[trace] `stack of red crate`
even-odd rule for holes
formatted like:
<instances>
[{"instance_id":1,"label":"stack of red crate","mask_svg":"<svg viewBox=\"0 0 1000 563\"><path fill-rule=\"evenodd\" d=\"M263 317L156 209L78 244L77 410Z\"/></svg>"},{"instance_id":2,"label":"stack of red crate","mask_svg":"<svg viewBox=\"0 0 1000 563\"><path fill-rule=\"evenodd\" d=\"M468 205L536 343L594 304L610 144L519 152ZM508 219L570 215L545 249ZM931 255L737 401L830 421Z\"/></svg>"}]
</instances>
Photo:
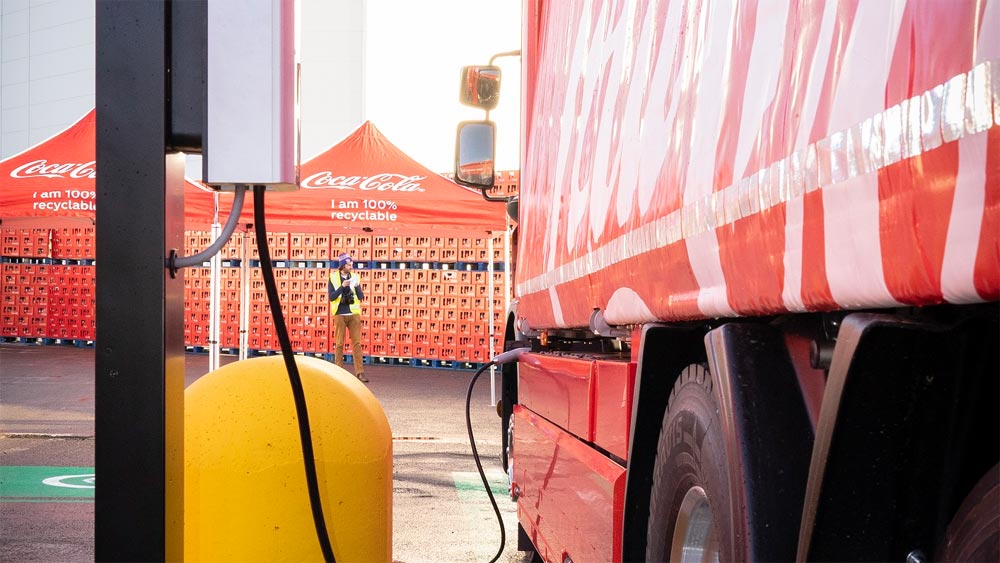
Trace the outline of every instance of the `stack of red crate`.
<instances>
[{"instance_id":1,"label":"stack of red crate","mask_svg":"<svg viewBox=\"0 0 1000 563\"><path fill-rule=\"evenodd\" d=\"M25 257L46 258L52 257L52 232L48 229L19 229L19 252L17 256Z\"/></svg>"},{"instance_id":2,"label":"stack of red crate","mask_svg":"<svg viewBox=\"0 0 1000 563\"><path fill-rule=\"evenodd\" d=\"M18 276L18 284L20 288L20 292L17 297L19 309L19 337L47 337L48 300L49 270L52 266L45 264L21 264Z\"/></svg>"},{"instance_id":3,"label":"stack of red crate","mask_svg":"<svg viewBox=\"0 0 1000 563\"><path fill-rule=\"evenodd\" d=\"M3 229L0 235L2 256L9 257L44 258L52 257L52 232L48 229Z\"/></svg>"},{"instance_id":4,"label":"stack of red crate","mask_svg":"<svg viewBox=\"0 0 1000 563\"><path fill-rule=\"evenodd\" d=\"M219 346L225 348L237 348L239 344L241 287L241 269L233 264L243 256L244 235L238 232L230 238L220 251L219 255L223 265L220 269L220 281ZM184 339L187 346L208 346L211 342L210 326L211 318L211 268L207 266L198 266L184 269L185 303ZM213 241L211 234L205 231L186 231L184 254L190 256L207 248Z\"/></svg>"},{"instance_id":5,"label":"stack of red crate","mask_svg":"<svg viewBox=\"0 0 1000 563\"><path fill-rule=\"evenodd\" d=\"M327 278L328 270L324 267L297 267L274 268L274 275L285 323L293 349L300 352L327 353L330 345L330 331L329 304L327 298ZM255 350L279 350L280 346L274 327L274 321L264 285L262 269L255 267L250 270L250 314L248 348Z\"/></svg>"},{"instance_id":6,"label":"stack of red crate","mask_svg":"<svg viewBox=\"0 0 1000 563\"><path fill-rule=\"evenodd\" d=\"M458 237L450 236L433 236L429 238L428 257L428 261L434 263L456 263L458 255Z\"/></svg>"},{"instance_id":7,"label":"stack of red crate","mask_svg":"<svg viewBox=\"0 0 1000 563\"><path fill-rule=\"evenodd\" d=\"M290 266L274 269L287 325L296 351L328 353L333 351L327 293L327 276L341 251L354 255L368 300L363 320L364 352L366 356L468 362L485 362L489 356L489 320L493 317L497 331L502 330L504 272L493 273L494 293L488 291L489 272L480 269L486 261L502 262L502 237L494 237L491 257L486 236L434 237L411 235L330 235L303 233L270 233L274 260L291 260ZM92 227L49 231L4 230L4 256L42 257L49 252L63 264L4 264L3 335L92 340L94 323L94 265L65 262L86 261L94 256L94 235ZM234 261L246 256L258 258L252 234L236 234L223 249L220 285L220 347L233 349L239 345L241 270ZM209 345L211 280L208 266L185 269L185 343L192 346ZM279 349L259 267L250 268L250 350L274 350ZM210 233L192 230L185 235L185 255L192 255L211 244ZM474 269L443 269L456 262ZM503 346L497 337L494 354Z\"/></svg>"},{"instance_id":8,"label":"stack of red crate","mask_svg":"<svg viewBox=\"0 0 1000 563\"><path fill-rule=\"evenodd\" d=\"M484 234L480 236L463 236L458 239L458 262L466 264L481 264L485 265L490 259L488 248L490 238Z\"/></svg>"},{"instance_id":9,"label":"stack of red crate","mask_svg":"<svg viewBox=\"0 0 1000 563\"><path fill-rule=\"evenodd\" d=\"M3 229L0 235L2 256L12 260L2 266L3 284L2 317L0 317L0 334L5 337L93 339L94 325L93 266L88 264L78 265L51 265L52 257L64 257L61 251L79 240L79 251L72 254L79 258L92 258L94 244L93 229ZM75 232L79 235L75 240L70 234Z\"/></svg>"},{"instance_id":10,"label":"stack of red crate","mask_svg":"<svg viewBox=\"0 0 1000 563\"><path fill-rule=\"evenodd\" d=\"M51 231L47 229L1 229L0 234L2 257L15 259L15 262L2 264L2 285L3 299L0 311L0 337L28 337L33 338L46 336L48 268L46 264L28 263L44 261L28 259L43 259L51 257Z\"/></svg>"},{"instance_id":11,"label":"stack of red crate","mask_svg":"<svg viewBox=\"0 0 1000 563\"><path fill-rule=\"evenodd\" d=\"M404 325L413 318L414 306L415 276L418 270L406 269L387 270L388 280L385 285L385 296L387 303L385 308L387 351L387 356L397 358L414 358L414 352L413 348L417 339L410 325L410 331Z\"/></svg>"},{"instance_id":12,"label":"stack of red crate","mask_svg":"<svg viewBox=\"0 0 1000 563\"><path fill-rule=\"evenodd\" d=\"M330 259L330 235L324 234L302 233L291 233L289 236L289 259L295 261L326 261Z\"/></svg>"},{"instance_id":13,"label":"stack of red crate","mask_svg":"<svg viewBox=\"0 0 1000 563\"><path fill-rule=\"evenodd\" d=\"M274 261L289 260L289 251L290 237L289 233L267 233L267 242L270 258ZM259 252L256 237L253 233L249 233L246 239L246 244L249 250L249 259L254 260L260 260Z\"/></svg>"},{"instance_id":14,"label":"stack of red crate","mask_svg":"<svg viewBox=\"0 0 1000 563\"><path fill-rule=\"evenodd\" d=\"M376 268L362 273L362 289L368 302L366 314L361 315L364 321L362 332L368 348L368 355L375 357L388 357L388 323L386 319L386 315L389 302L386 289L389 278L389 269ZM335 344L331 339L331 345Z\"/></svg>"},{"instance_id":15,"label":"stack of red crate","mask_svg":"<svg viewBox=\"0 0 1000 563\"><path fill-rule=\"evenodd\" d=\"M257 266L249 269L249 310L247 331L248 329L247 347L252 350L261 350L274 349L275 339L273 329L265 330L271 321L266 292L261 269ZM265 312L267 316L265 321Z\"/></svg>"},{"instance_id":16,"label":"stack of red crate","mask_svg":"<svg viewBox=\"0 0 1000 563\"><path fill-rule=\"evenodd\" d=\"M209 345L210 301L211 296L210 279L210 272L208 268L199 266L188 268L183 271L185 295L184 340L186 346L205 346ZM210 233L203 231L185 231L184 256L191 256L207 248L213 242Z\"/></svg>"},{"instance_id":17,"label":"stack of red crate","mask_svg":"<svg viewBox=\"0 0 1000 563\"><path fill-rule=\"evenodd\" d=\"M88 228L68 228L55 230L52 235L52 258L57 259L63 259L82 260L95 258L95 234L93 226Z\"/></svg>"},{"instance_id":18,"label":"stack of red crate","mask_svg":"<svg viewBox=\"0 0 1000 563\"><path fill-rule=\"evenodd\" d=\"M0 256L9 257L13 257L20 256L20 236L18 231L13 229L2 229L0 232L0 243L3 243L0 247Z\"/></svg>"},{"instance_id":19,"label":"stack of red crate","mask_svg":"<svg viewBox=\"0 0 1000 563\"><path fill-rule=\"evenodd\" d=\"M237 261L242 259L244 255L244 245L248 236L240 233L232 236L221 251L222 266L220 270L219 337L219 346L223 348L238 348L240 344L240 309L242 285L242 273ZM208 275L208 287L211 291L211 274L209 268L202 275Z\"/></svg>"},{"instance_id":20,"label":"stack of red crate","mask_svg":"<svg viewBox=\"0 0 1000 563\"><path fill-rule=\"evenodd\" d=\"M492 237L492 261L496 264L505 263L505 248L504 235L496 235Z\"/></svg>"},{"instance_id":21,"label":"stack of red crate","mask_svg":"<svg viewBox=\"0 0 1000 563\"><path fill-rule=\"evenodd\" d=\"M494 339L494 346L493 354L498 354L504 352L504 333L506 326L506 319L508 302L513 296L512 289L506 282L506 275L503 271L493 272L494 292L492 299L492 313L494 324L494 329L497 335Z\"/></svg>"},{"instance_id":22,"label":"stack of red crate","mask_svg":"<svg viewBox=\"0 0 1000 563\"><path fill-rule=\"evenodd\" d=\"M431 243L431 237L420 235L402 236L402 260L408 262L426 263L431 262L429 254Z\"/></svg>"},{"instance_id":23,"label":"stack of red crate","mask_svg":"<svg viewBox=\"0 0 1000 563\"><path fill-rule=\"evenodd\" d=\"M280 268L281 272L276 272L276 278L279 294L279 300L283 308L284 318L293 350L300 351L305 349L305 342L311 338L312 330L305 325L305 316L303 312L305 300L306 268Z\"/></svg>"},{"instance_id":24,"label":"stack of red crate","mask_svg":"<svg viewBox=\"0 0 1000 563\"><path fill-rule=\"evenodd\" d=\"M459 338L456 344L457 359L464 362L481 361L487 350L477 348L478 342L475 338L476 332L476 320L475 309L477 289L474 283L477 274L484 273L476 271L457 271L456 276L457 300L456 319Z\"/></svg>"},{"instance_id":25,"label":"stack of red crate","mask_svg":"<svg viewBox=\"0 0 1000 563\"><path fill-rule=\"evenodd\" d=\"M285 263L274 269L286 323L296 352L333 353L333 343L327 290L328 276L341 252L353 255L367 300L363 317L363 354L377 358L432 360L482 363L502 349L502 337L496 336L493 350L489 351L489 326L491 318L498 333L503 331L505 279L504 271L493 272L494 292L489 291L490 273L484 269L491 260L503 268L503 236L493 237L491 254L488 235L443 236L362 234L269 233L272 260ZM3 256L17 261L3 264L3 309L0 324L3 336L90 340L94 339L94 270L95 244L93 228L2 230ZM278 350L278 346L259 264L240 264L239 260L259 260L253 233L238 233L223 247L220 283L220 347L238 348L243 267L249 267L248 346L251 350ZM185 269L185 344L205 347L209 342L211 282L209 266ZM212 243L209 232L186 231L184 255L192 255ZM56 264L26 263L33 258L56 260Z\"/></svg>"},{"instance_id":26,"label":"stack of red crate","mask_svg":"<svg viewBox=\"0 0 1000 563\"><path fill-rule=\"evenodd\" d=\"M431 333L431 315L429 307L429 298L431 290L431 283L432 273L436 272L440 273L440 270L419 269L412 270L413 282L413 291L410 299L412 314L408 324L404 323L404 329L410 331L413 336L412 358L428 360L437 358L437 349L434 345Z\"/></svg>"},{"instance_id":27,"label":"stack of red crate","mask_svg":"<svg viewBox=\"0 0 1000 563\"><path fill-rule=\"evenodd\" d=\"M244 252L243 252L245 240L250 236L243 233L233 233L229 239L221 250L220 255L221 260L230 262L236 260L242 260Z\"/></svg>"},{"instance_id":28,"label":"stack of red crate","mask_svg":"<svg viewBox=\"0 0 1000 563\"><path fill-rule=\"evenodd\" d=\"M19 282L21 273L21 264L3 263L0 267L2 298L0 313L0 336L7 337L19 337L21 290ZM7 230L4 230L4 238L6 241ZM5 241L4 249L8 248Z\"/></svg>"},{"instance_id":29,"label":"stack of red crate","mask_svg":"<svg viewBox=\"0 0 1000 563\"><path fill-rule=\"evenodd\" d=\"M259 267L251 267L250 272L250 303L251 307L249 325L250 335L248 347L253 350L279 350L280 346L275 329L274 321L267 295L263 277L263 270ZM287 301L289 268L274 268L273 272L280 297L285 297L283 313L287 315L288 311Z\"/></svg>"},{"instance_id":30,"label":"stack of red crate","mask_svg":"<svg viewBox=\"0 0 1000 563\"><path fill-rule=\"evenodd\" d=\"M519 170L513 170L504 172L504 195L509 197L519 195Z\"/></svg>"},{"instance_id":31,"label":"stack of red crate","mask_svg":"<svg viewBox=\"0 0 1000 563\"><path fill-rule=\"evenodd\" d=\"M493 197L509 197L519 195L519 171L498 171L495 175L494 186L488 190L488 194Z\"/></svg>"},{"instance_id":32,"label":"stack of red crate","mask_svg":"<svg viewBox=\"0 0 1000 563\"><path fill-rule=\"evenodd\" d=\"M305 291L305 325L311 327L312 333L311 340L307 344L306 351L324 353L329 351L331 342L330 333L331 326L330 319L330 310L328 298L328 286L329 268L307 268L306 277L307 287Z\"/></svg>"},{"instance_id":33,"label":"stack of red crate","mask_svg":"<svg viewBox=\"0 0 1000 563\"><path fill-rule=\"evenodd\" d=\"M51 338L73 340L93 340L95 336L95 269L93 265L68 265L59 264L46 267L48 283L47 288L47 305L46 336Z\"/></svg>"},{"instance_id":34,"label":"stack of red crate","mask_svg":"<svg viewBox=\"0 0 1000 563\"><path fill-rule=\"evenodd\" d=\"M241 269L237 267L220 267L219 338L219 345L223 348L238 348L240 344L239 339L240 319L241 285ZM208 275L208 287L211 291L211 273L209 268L203 268L202 276Z\"/></svg>"},{"instance_id":35,"label":"stack of red crate","mask_svg":"<svg viewBox=\"0 0 1000 563\"><path fill-rule=\"evenodd\" d=\"M361 262L366 263L373 260L373 237L369 235L341 234L337 234L329 236L330 252L330 260L334 269L337 265L336 262L341 253L346 252L352 256L355 263Z\"/></svg>"},{"instance_id":36,"label":"stack of red crate","mask_svg":"<svg viewBox=\"0 0 1000 563\"><path fill-rule=\"evenodd\" d=\"M327 299L327 268L295 267L276 270L277 283L289 336L294 350L312 353L324 353L328 350L329 334L329 307ZM288 270L279 277L277 271Z\"/></svg>"},{"instance_id":37,"label":"stack of red crate","mask_svg":"<svg viewBox=\"0 0 1000 563\"><path fill-rule=\"evenodd\" d=\"M440 345L438 359L452 361L459 359L458 340L459 274L453 270L441 270L439 276L431 274L432 289L429 305L431 310L432 320L431 327L440 337Z\"/></svg>"},{"instance_id":38,"label":"stack of red crate","mask_svg":"<svg viewBox=\"0 0 1000 563\"><path fill-rule=\"evenodd\" d=\"M290 259L289 266L275 269L286 322L296 352L333 353L326 280L338 254L347 251L355 257L367 299L363 323L363 354L374 357L467 362L483 362L489 359L489 323L492 316L497 331L502 331L504 272L493 273L494 293L489 292L489 272L482 270L485 261L501 262L503 237L494 237L491 257L486 236L432 237L409 235L328 235L304 233L271 233L269 237L275 260ZM95 254L93 229L76 228L51 231L4 230L5 255L44 254L51 240L51 254L63 264L4 264L3 316L0 321L4 336L92 340L94 325L94 265L85 262ZM239 347L241 276L239 258L256 255L252 234L235 234L221 252L223 263L220 281L220 347ZM192 346L209 345L211 280L208 266L185 269L185 344ZM250 268L249 348L255 350L279 349L259 267ZM211 244L210 233L192 230L185 235L185 255L192 255ZM492 354L501 351L501 337L496 337ZM454 263L470 269L446 269Z\"/></svg>"},{"instance_id":39,"label":"stack of red crate","mask_svg":"<svg viewBox=\"0 0 1000 563\"><path fill-rule=\"evenodd\" d=\"M372 237L370 261L388 268L390 263L403 261L403 237L399 235L376 235Z\"/></svg>"}]
</instances>

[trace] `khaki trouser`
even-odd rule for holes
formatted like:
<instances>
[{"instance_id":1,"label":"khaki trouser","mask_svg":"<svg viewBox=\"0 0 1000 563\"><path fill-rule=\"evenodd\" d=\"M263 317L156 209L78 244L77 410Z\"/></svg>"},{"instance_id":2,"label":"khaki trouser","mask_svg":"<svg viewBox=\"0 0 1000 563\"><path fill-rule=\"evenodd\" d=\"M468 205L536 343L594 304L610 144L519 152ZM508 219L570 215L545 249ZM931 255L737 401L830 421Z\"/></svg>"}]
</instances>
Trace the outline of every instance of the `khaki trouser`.
<instances>
[{"instance_id":1,"label":"khaki trouser","mask_svg":"<svg viewBox=\"0 0 1000 563\"><path fill-rule=\"evenodd\" d=\"M352 357L354 365L354 375L361 376L364 372L361 339L361 322L360 315L356 314L349 315L334 315L335 343L335 364L343 368L343 356L345 336L345 331L349 331L350 335L352 350Z\"/></svg>"}]
</instances>

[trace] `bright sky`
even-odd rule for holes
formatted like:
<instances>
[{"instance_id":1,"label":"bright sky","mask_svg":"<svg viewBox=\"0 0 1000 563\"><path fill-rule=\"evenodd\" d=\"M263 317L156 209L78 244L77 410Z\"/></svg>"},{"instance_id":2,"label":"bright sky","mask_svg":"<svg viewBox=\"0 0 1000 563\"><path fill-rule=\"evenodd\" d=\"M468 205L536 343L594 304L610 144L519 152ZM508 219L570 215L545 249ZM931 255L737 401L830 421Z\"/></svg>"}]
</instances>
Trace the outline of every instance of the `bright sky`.
<instances>
[{"instance_id":1,"label":"bright sky","mask_svg":"<svg viewBox=\"0 0 1000 563\"><path fill-rule=\"evenodd\" d=\"M366 115L393 143L423 165L437 172L453 171L456 126L461 120L482 120L486 112L461 105L458 101L461 66L487 64L493 54L520 49L520 0L367 0L367 80ZM497 170L515 170L519 168L520 57L503 57L496 60L503 73L500 105L489 115L498 128Z\"/></svg>"}]
</instances>

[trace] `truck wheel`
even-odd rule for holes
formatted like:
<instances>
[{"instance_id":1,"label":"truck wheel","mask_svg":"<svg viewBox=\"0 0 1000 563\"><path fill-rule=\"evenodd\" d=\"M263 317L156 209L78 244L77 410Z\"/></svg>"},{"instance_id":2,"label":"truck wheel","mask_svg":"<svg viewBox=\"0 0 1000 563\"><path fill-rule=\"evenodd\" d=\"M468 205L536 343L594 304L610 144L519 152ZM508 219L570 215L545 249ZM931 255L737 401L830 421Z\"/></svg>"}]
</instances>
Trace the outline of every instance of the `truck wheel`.
<instances>
[{"instance_id":1,"label":"truck wheel","mask_svg":"<svg viewBox=\"0 0 1000 563\"><path fill-rule=\"evenodd\" d=\"M746 560L746 555L738 538L744 538L746 533L742 518L734 518L731 513L727 458L719 402L714 394L711 375L704 365L691 365L686 368L676 382L670 396L659 436L650 502L646 560L651 562L684 561L713 562Z\"/></svg>"},{"instance_id":2,"label":"truck wheel","mask_svg":"<svg viewBox=\"0 0 1000 563\"><path fill-rule=\"evenodd\" d=\"M1000 504L1000 465L994 465L973 488L961 505L947 528L944 547L938 561L1000 561Z\"/></svg>"}]
</instances>

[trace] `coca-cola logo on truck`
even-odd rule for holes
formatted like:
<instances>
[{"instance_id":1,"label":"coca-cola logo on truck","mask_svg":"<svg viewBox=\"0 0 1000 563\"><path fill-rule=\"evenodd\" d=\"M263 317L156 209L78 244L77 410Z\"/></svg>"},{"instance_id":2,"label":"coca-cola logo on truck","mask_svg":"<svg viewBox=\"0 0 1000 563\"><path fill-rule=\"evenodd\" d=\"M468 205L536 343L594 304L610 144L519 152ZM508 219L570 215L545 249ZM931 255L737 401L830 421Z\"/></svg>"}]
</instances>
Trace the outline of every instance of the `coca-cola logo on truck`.
<instances>
[{"instance_id":1,"label":"coca-cola logo on truck","mask_svg":"<svg viewBox=\"0 0 1000 563\"><path fill-rule=\"evenodd\" d=\"M37 177L56 178L72 178L76 179L85 178L96 179L96 161L81 163L50 163L46 160L41 159L27 163L12 170L9 176L21 179Z\"/></svg>"},{"instance_id":2,"label":"coca-cola logo on truck","mask_svg":"<svg viewBox=\"0 0 1000 563\"><path fill-rule=\"evenodd\" d=\"M304 188L353 190L372 191L417 192L425 192L419 181L426 179L426 176L405 176L400 174L384 173L367 176L336 176L329 171L322 171L312 175L302 180L300 185Z\"/></svg>"}]
</instances>

